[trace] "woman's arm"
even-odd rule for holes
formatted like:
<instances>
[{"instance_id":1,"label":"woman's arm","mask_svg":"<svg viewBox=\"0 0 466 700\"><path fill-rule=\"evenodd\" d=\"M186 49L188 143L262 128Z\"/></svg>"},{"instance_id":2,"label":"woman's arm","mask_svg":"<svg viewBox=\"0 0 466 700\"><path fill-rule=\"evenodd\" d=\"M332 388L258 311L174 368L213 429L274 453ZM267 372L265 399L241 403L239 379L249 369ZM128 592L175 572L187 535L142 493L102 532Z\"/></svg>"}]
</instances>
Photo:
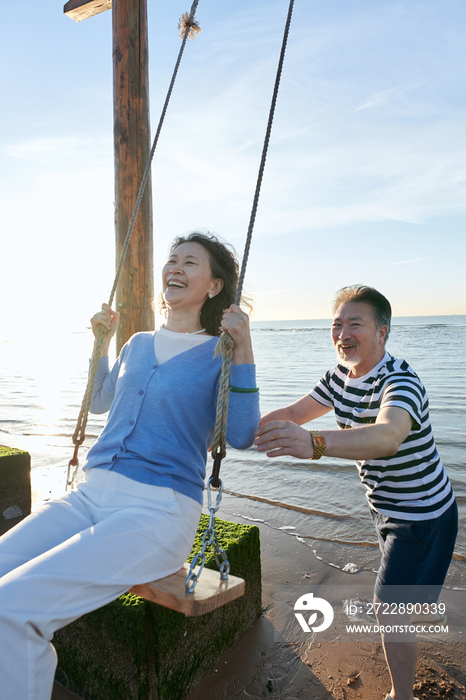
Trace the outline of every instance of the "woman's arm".
<instances>
[{"instance_id":1,"label":"woman's arm","mask_svg":"<svg viewBox=\"0 0 466 700\"><path fill-rule=\"evenodd\" d=\"M113 311L108 304L102 304L102 310L94 315L91 319L92 330L96 340L100 332L102 326L107 332L103 344L101 354L101 359L95 376L90 409L90 412L94 414L101 414L108 411L113 400L116 380L118 373L118 369L117 362L111 372L109 371L108 356L110 342L116 331L119 323L119 312Z\"/></svg>"},{"instance_id":2,"label":"woman's arm","mask_svg":"<svg viewBox=\"0 0 466 700\"><path fill-rule=\"evenodd\" d=\"M234 303L224 313L222 324L223 330L228 332L235 342L230 377L230 387L228 421L227 440L230 445L237 449L246 449L253 444L260 417L259 394L256 382L254 359L249 324L249 316Z\"/></svg>"},{"instance_id":3,"label":"woman's arm","mask_svg":"<svg viewBox=\"0 0 466 700\"><path fill-rule=\"evenodd\" d=\"M118 377L119 369L119 360L117 360L111 371L109 369L108 356L101 358L98 366L94 381L90 409L90 413L95 414L101 414L105 413L109 410L114 398L115 392L116 381Z\"/></svg>"},{"instance_id":4,"label":"woman's arm","mask_svg":"<svg viewBox=\"0 0 466 700\"><path fill-rule=\"evenodd\" d=\"M231 366L230 381L229 406L227 428L227 442L236 449L246 449L253 444L260 418L259 393L256 383L255 364L241 364Z\"/></svg>"}]
</instances>

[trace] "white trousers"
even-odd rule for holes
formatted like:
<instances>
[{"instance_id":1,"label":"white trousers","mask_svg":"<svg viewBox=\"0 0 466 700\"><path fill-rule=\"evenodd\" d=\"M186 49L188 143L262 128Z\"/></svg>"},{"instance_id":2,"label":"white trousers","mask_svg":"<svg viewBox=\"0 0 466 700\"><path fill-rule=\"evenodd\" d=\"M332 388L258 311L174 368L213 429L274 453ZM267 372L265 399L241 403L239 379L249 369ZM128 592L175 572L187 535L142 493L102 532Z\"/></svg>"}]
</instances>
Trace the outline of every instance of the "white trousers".
<instances>
[{"instance_id":1,"label":"white trousers","mask_svg":"<svg viewBox=\"0 0 466 700\"><path fill-rule=\"evenodd\" d=\"M0 696L2 700L50 700L57 660L51 641L55 631L83 615L112 601L136 584L146 583L178 571L190 553L201 511L201 504L171 489L142 484L116 473L96 468L87 472L87 480L72 491L44 505L0 538Z\"/></svg>"}]
</instances>

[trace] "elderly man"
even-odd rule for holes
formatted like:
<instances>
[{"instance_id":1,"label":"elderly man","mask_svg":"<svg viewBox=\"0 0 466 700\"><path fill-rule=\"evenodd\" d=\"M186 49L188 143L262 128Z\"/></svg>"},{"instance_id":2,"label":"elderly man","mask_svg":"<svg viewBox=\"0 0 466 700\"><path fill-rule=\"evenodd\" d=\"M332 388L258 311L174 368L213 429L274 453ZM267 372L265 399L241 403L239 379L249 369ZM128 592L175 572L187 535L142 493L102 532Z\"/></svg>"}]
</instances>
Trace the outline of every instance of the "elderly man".
<instances>
[{"instance_id":1,"label":"elderly man","mask_svg":"<svg viewBox=\"0 0 466 700\"><path fill-rule=\"evenodd\" d=\"M390 327L391 311L390 303L381 293L370 287L356 285L341 289L336 296L333 307L332 339L340 363L327 373L309 394L289 406L271 412L263 417L256 441L257 448L271 457L290 455L304 459L319 459L323 456L354 459L364 486L379 540L382 557L376 580L374 600L380 626L390 626L395 624L385 610L394 608L381 603L436 602L451 560L457 532L457 508L450 482L438 454L431 428L425 387L406 361L393 358L385 349ZM417 656L416 636L408 632L402 639L389 633L381 636L393 687L385 700L412 700ZM334 409L339 430L308 431L300 426ZM409 617L397 614L397 624L410 623Z\"/></svg>"}]
</instances>

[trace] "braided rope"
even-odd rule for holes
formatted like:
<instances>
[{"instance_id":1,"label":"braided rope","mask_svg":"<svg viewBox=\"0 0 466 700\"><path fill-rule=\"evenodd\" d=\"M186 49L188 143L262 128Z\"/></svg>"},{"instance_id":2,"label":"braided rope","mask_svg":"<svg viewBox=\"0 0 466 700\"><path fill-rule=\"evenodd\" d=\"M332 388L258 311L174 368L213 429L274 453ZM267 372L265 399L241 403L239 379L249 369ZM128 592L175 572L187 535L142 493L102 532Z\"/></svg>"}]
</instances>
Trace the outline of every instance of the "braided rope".
<instances>
[{"instance_id":1,"label":"braided rope","mask_svg":"<svg viewBox=\"0 0 466 700\"><path fill-rule=\"evenodd\" d=\"M192 29L198 27L195 16L199 0L194 0L189 15L182 15L184 33L182 42L157 129L141 183L123 247L121 253L108 303L111 307L130 243L136 220L149 176L152 161L165 117L187 40L192 37ZM85 438L85 432L91 401L94 382L103 344L107 332L102 327L96 338L91 363L88 379L72 440L75 447L74 454L69 463L68 471L67 486L72 486L78 469L78 450ZM70 479L70 467L74 467L74 472Z\"/></svg>"},{"instance_id":2,"label":"braided rope","mask_svg":"<svg viewBox=\"0 0 466 700\"><path fill-rule=\"evenodd\" d=\"M236 296L235 303L239 305L241 298L252 238L269 144L282 72L292 15L295 0L290 0L274 87L258 175L249 223ZM214 436L212 447L212 455L214 459L219 455L221 461L226 453L226 438L229 395L229 378L231 366L234 342L229 333L222 333L216 349L215 356L221 354L223 358L219 389ZM218 463L211 476L218 484L218 475L220 464Z\"/></svg>"},{"instance_id":3,"label":"braided rope","mask_svg":"<svg viewBox=\"0 0 466 700\"><path fill-rule=\"evenodd\" d=\"M227 333L222 333L219 341L216 346L215 357L222 353L222 364L217 401L216 415L216 419L212 444L212 456L215 458L219 453L222 460L226 453L226 440L227 422L229 399L229 381L234 343L233 338Z\"/></svg>"},{"instance_id":4,"label":"braided rope","mask_svg":"<svg viewBox=\"0 0 466 700\"><path fill-rule=\"evenodd\" d=\"M121 254L114 282L108 303L111 307L113 301L120 275L126 256L136 219L142 200L147 181L150 173L151 164L158 141L179 68L186 43L192 26L196 24L194 18L199 0L194 0L187 20L183 38L176 64L169 87L159 122L141 184L123 248Z\"/></svg>"},{"instance_id":5,"label":"braided rope","mask_svg":"<svg viewBox=\"0 0 466 700\"><path fill-rule=\"evenodd\" d=\"M272 99L266 131L256 187L246 240L236 298L236 304L240 303L247 263L248 262L253 230L257 211L262 181L273 122L283 66L291 22L294 4L294 0L290 0L287 18L282 43Z\"/></svg>"}]
</instances>

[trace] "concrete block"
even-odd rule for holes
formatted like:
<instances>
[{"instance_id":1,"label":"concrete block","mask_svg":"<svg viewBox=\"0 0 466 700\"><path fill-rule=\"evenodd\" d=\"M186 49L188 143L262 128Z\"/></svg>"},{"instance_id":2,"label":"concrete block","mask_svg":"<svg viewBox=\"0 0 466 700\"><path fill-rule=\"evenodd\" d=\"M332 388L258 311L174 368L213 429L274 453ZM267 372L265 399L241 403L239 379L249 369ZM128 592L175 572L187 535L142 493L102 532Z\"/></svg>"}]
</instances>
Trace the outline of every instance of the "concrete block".
<instances>
[{"instance_id":1,"label":"concrete block","mask_svg":"<svg viewBox=\"0 0 466 700\"><path fill-rule=\"evenodd\" d=\"M4 446L0 446L0 521L7 521L23 517L31 512L31 503L30 454L24 451Z\"/></svg>"},{"instance_id":2,"label":"concrete block","mask_svg":"<svg viewBox=\"0 0 466 700\"><path fill-rule=\"evenodd\" d=\"M231 523L216 519L218 542L227 552L232 574L246 579L246 591L244 596L202 617L187 617L129 593L110 604L81 618L56 633L54 642L58 655L57 680L87 700L183 700L197 683L211 670L218 659L261 613L261 583L259 531L257 527ZM199 551L202 536L208 523L208 516L202 515L193 552ZM205 565L216 569L213 553Z\"/></svg>"}]
</instances>

